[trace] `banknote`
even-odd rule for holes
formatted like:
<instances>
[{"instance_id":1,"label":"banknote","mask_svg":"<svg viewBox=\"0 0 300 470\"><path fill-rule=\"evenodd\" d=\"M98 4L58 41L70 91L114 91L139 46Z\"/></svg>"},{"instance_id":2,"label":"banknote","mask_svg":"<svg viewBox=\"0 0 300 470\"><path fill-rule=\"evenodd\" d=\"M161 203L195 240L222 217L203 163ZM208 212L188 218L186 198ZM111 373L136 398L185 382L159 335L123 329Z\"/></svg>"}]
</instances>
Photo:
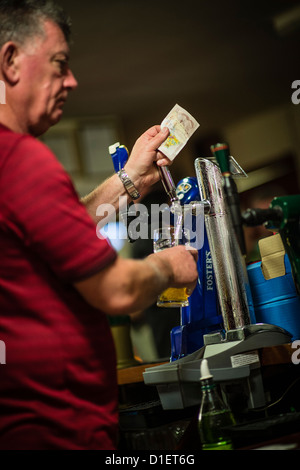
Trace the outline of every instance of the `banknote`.
<instances>
[{"instance_id":1,"label":"banknote","mask_svg":"<svg viewBox=\"0 0 300 470\"><path fill-rule=\"evenodd\" d=\"M162 122L160 127L168 127L170 133L168 137L158 149L171 160L175 160L174 159L186 144L189 139L199 126L199 124L187 111L177 104L176 104Z\"/></svg>"}]
</instances>

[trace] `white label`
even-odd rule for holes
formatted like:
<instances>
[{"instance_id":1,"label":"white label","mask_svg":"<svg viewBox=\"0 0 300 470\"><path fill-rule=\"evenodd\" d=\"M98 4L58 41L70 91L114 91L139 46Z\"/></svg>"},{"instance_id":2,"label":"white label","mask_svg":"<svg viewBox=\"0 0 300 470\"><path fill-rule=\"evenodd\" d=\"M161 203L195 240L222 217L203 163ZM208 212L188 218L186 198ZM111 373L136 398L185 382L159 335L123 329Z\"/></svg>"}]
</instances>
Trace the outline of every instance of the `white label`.
<instances>
[{"instance_id":1,"label":"white label","mask_svg":"<svg viewBox=\"0 0 300 470\"><path fill-rule=\"evenodd\" d=\"M255 363L259 363L259 356L257 351L251 351L253 352L248 352L244 354L238 354L234 356L231 356L231 363L233 368L238 367L239 367Z\"/></svg>"}]
</instances>

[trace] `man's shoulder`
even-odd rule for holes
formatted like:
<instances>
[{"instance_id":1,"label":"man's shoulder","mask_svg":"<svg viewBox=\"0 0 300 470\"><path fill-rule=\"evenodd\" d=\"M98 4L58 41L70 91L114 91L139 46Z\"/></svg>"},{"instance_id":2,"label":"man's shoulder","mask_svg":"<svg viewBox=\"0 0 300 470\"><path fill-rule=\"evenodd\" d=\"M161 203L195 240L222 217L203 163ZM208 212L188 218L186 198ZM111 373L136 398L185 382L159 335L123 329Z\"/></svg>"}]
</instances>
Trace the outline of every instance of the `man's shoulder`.
<instances>
[{"instance_id":1,"label":"man's shoulder","mask_svg":"<svg viewBox=\"0 0 300 470\"><path fill-rule=\"evenodd\" d=\"M11 152L16 146L16 145L26 136L15 132L0 124L0 153L2 157L5 156Z\"/></svg>"},{"instance_id":2,"label":"man's shoulder","mask_svg":"<svg viewBox=\"0 0 300 470\"><path fill-rule=\"evenodd\" d=\"M45 158L46 155L49 158L55 160L54 156L50 149L42 142L36 138L28 134L23 134L17 133L5 127L0 124L0 160L4 161L7 157L14 157L16 158L23 157L26 155L30 158Z\"/></svg>"}]
</instances>

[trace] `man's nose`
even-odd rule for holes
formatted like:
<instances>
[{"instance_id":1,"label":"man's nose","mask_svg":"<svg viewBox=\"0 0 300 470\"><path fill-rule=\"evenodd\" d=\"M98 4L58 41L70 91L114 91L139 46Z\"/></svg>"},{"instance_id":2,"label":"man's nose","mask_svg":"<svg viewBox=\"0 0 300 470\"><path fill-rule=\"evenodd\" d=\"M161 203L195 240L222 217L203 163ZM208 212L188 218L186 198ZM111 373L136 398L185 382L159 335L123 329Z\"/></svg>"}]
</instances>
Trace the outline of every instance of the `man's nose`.
<instances>
[{"instance_id":1,"label":"man's nose","mask_svg":"<svg viewBox=\"0 0 300 470\"><path fill-rule=\"evenodd\" d=\"M77 79L76 81L75 77L70 69L69 69L64 81L64 86L70 90L75 90L73 89L77 88L78 84Z\"/></svg>"}]
</instances>

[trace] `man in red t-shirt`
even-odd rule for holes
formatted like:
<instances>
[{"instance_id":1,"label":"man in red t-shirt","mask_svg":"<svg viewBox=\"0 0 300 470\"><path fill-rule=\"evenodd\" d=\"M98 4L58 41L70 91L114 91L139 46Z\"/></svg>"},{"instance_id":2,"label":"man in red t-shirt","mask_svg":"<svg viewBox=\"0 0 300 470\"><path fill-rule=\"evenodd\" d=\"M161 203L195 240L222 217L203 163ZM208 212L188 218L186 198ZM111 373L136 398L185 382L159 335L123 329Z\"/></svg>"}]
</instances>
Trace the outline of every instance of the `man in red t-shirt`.
<instances>
[{"instance_id":1,"label":"man in red t-shirt","mask_svg":"<svg viewBox=\"0 0 300 470\"><path fill-rule=\"evenodd\" d=\"M117 208L119 197L124 195L130 201L130 190L126 189L118 175L114 175L80 202L68 176L50 151L36 138L60 119L64 102L77 83L69 67L69 24L63 12L49 1L0 1L0 81L5 84L6 103L0 105L0 238L1 253L0 274L0 338L6 344L6 365L0 366L0 449L116 449L118 428L116 368L114 347L106 315L129 314L152 304L159 293L169 286L194 288L198 276L194 254L179 246L151 255L144 260L133 260L120 258L106 240L96 237L96 207L108 202ZM137 191L142 192L159 179L153 161L160 165L169 164L168 160L156 150L169 133L155 125L137 140L125 169Z\"/></svg>"}]
</instances>

